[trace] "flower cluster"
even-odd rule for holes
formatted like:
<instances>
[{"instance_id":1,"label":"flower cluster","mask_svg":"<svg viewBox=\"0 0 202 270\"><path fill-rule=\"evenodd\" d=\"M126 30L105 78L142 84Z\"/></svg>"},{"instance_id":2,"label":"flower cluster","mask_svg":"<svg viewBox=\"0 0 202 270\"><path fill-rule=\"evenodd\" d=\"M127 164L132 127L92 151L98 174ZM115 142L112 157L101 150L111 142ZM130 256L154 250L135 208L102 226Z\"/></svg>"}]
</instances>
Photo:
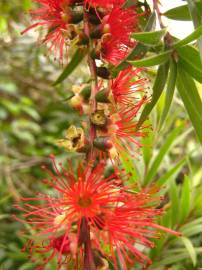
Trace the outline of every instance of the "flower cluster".
<instances>
[{"instance_id":1,"label":"flower cluster","mask_svg":"<svg viewBox=\"0 0 202 270\"><path fill-rule=\"evenodd\" d=\"M83 269L87 270L108 269L108 261L112 262L115 269L119 269L119 263L124 270L130 269L138 262L146 266L152 262L144 253L144 248L154 248L153 240L159 237L162 233L167 232L178 235L178 233L160 226L156 222L157 217L163 214L163 209L159 207L161 199L155 186L141 188L128 185L130 175L126 174L122 168L119 155L126 153L132 157L136 157L136 148L141 147L141 138L147 136L145 129L145 124L139 126L139 116L145 104L149 102L147 91L148 80L145 74L147 70L131 67L125 61L121 71L119 65L136 45L136 41L131 38L132 33L139 30L139 17L144 16L136 1L127 6L125 0L36 0L40 7L30 12L35 23L26 29L24 33L34 28L42 29L42 42L50 44L50 50L63 61L65 48L71 45L81 48L85 47L88 57L88 65L92 76L85 84L73 86L69 94L69 102L72 107L78 110L83 117L80 126L70 125L67 129L64 137L56 141L57 145L69 152L77 152L82 153L83 161L79 161L76 175L70 161L67 169L56 165L54 156L51 157L54 167L55 173L44 167L49 176L44 181L50 188L51 194L39 194L35 197L22 199L24 206L18 203L17 208L23 212L23 219L17 219L30 225L35 233L33 239L28 241L25 248L29 250L32 261L37 263L42 256L42 262L35 270L42 270L53 259L57 258L58 269ZM108 163L113 171L106 176ZM73 65L81 59L74 59Z\"/></svg>"},{"instance_id":2,"label":"flower cluster","mask_svg":"<svg viewBox=\"0 0 202 270\"><path fill-rule=\"evenodd\" d=\"M64 49L71 44L83 45L89 42L87 37L83 35L85 27L83 21L84 12L86 12L89 18L91 25L90 29L91 33L90 35L94 41L95 50L97 57L106 61L116 66L126 56L130 49L134 44L130 37L131 33L137 30L138 19L138 15L134 8L124 8L123 6L124 0L117 1L113 0L104 1L90 0L83 1L69 0L36 0L36 2L40 4L40 7L31 11L32 18L36 22L27 28L23 33L35 28L42 28L46 31L42 40L43 43L50 43L50 50L55 51L55 55L59 54L60 60L63 60ZM101 10L100 8L105 8Z\"/></svg>"},{"instance_id":3,"label":"flower cluster","mask_svg":"<svg viewBox=\"0 0 202 270\"><path fill-rule=\"evenodd\" d=\"M36 232L34 240L28 242L27 247L31 254L32 260L35 261L35 255L40 254L44 257L44 261L36 270L42 269L51 260L57 256L58 270L63 265L67 265L72 261L76 270L79 263L82 267L85 254L84 244L91 247L88 253L92 252L92 259L89 255L90 264L94 264L93 259L98 253L102 262L107 258L113 261L115 268L117 267L116 254L117 252L124 270L129 268L138 261L144 264L150 264L151 262L137 247L138 243L146 247L153 247L152 239L158 238L163 231L172 233L178 235L178 233L162 227L155 223L156 218L162 214L162 209L157 208L161 199L152 195L158 191L154 188L147 188L138 193L133 192L124 186L120 176L113 174L106 178L104 176L105 163L101 163L92 168L92 165L79 164L77 172L77 176L74 176L70 163L67 171L61 165L59 169L55 162L53 156L52 158L56 174L52 174L49 170L45 168L49 176L43 181L53 189L52 196L39 193L38 197L28 198L21 199L25 202L25 207L16 206L24 212L25 222L32 225ZM89 269L95 269L99 265L95 265L95 268L86 268ZM117 179L119 179L119 185L117 185ZM78 256L81 257L78 263Z\"/></svg>"}]
</instances>

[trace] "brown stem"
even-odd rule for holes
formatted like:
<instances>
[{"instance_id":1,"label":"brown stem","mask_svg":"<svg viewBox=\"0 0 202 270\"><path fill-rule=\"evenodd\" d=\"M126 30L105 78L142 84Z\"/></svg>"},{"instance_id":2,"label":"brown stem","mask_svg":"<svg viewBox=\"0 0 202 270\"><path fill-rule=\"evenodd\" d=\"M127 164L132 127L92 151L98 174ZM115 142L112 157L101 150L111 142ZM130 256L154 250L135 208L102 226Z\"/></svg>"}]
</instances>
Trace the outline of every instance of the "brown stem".
<instances>
[{"instance_id":1,"label":"brown stem","mask_svg":"<svg viewBox=\"0 0 202 270\"><path fill-rule=\"evenodd\" d=\"M153 0L153 5L154 9L156 12L160 26L161 28L165 28L165 26L164 25L161 17L161 13L158 5L158 0Z\"/></svg>"},{"instance_id":2,"label":"brown stem","mask_svg":"<svg viewBox=\"0 0 202 270\"><path fill-rule=\"evenodd\" d=\"M89 47L88 60L88 64L91 75L92 80L91 89L91 95L89 103L91 110L90 108L90 113L92 113L96 111L97 105L95 97L98 90L98 86L96 69L96 65L95 60L91 57L90 52L91 52L93 48L93 44L91 40L90 39L90 30L88 17L88 13L84 10L84 31L86 35L89 39ZM90 136L91 152L88 158L92 161L93 159L93 142L96 137L96 131L95 127L91 122L90 125Z\"/></svg>"},{"instance_id":3,"label":"brown stem","mask_svg":"<svg viewBox=\"0 0 202 270\"><path fill-rule=\"evenodd\" d=\"M91 89L91 95L89 103L90 108L90 114L96 111L97 105L95 97L98 89L97 75L96 72L96 65L95 60L91 58L90 52L92 51L93 45L92 41L90 39L90 29L89 25L88 14L84 8L84 29L85 35L89 38L88 53L88 62L89 68L91 75L92 80ZM88 224L88 222L84 217L82 221L83 225L83 228L85 232L85 240L83 241L84 247L84 270L96 270L96 267L94 261L93 254L91 246L90 232L90 228ZM89 162L92 162L94 159L93 142L96 137L96 129L94 125L91 122L89 116L90 130L90 138L91 150L89 155L87 158Z\"/></svg>"}]
</instances>

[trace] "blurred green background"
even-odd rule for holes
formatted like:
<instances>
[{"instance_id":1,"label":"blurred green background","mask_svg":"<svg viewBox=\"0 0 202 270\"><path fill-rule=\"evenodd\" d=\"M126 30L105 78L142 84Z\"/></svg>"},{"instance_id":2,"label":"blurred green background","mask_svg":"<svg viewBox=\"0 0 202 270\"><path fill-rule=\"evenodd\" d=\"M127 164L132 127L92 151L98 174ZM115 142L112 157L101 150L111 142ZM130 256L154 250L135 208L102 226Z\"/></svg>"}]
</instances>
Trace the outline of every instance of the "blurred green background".
<instances>
[{"instance_id":1,"label":"blurred green background","mask_svg":"<svg viewBox=\"0 0 202 270\"><path fill-rule=\"evenodd\" d=\"M20 32L29 25L29 17L26 13L31 5L29 0L1 0L0 5L0 124L0 241L0 270L19 270L34 269L35 265L29 262L26 253L22 253L21 249L26 241L25 237L20 234L24 226L13 219L13 214L17 214L12 204L22 196L31 196L37 191L45 191L46 189L40 180L43 176L40 168L40 164L49 163L48 154L54 153L59 161L68 158L74 159L80 154L67 154L56 146L55 142L57 138L62 138L65 131L70 124L78 124L81 119L79 114L70 108L65 100L72 85L84 82L88 79L88 71L85 65L81 65L65 82L57 87L50 86L61 72L63 68L57 62L47 56L47 50L43 47L37 45L34 32L21 36ZM133 177L139 180L142 186L154 182L164 186L162 193L166 195L162 207L166 208L166 213L159 222L168 227L179 230L184 234L180 240L170 236L165 236L160 240L156 241L156 248L151 251L147 251L148 255L153 259L154 263L149 269L162 269L183 270L202 269L202 151L181 101L176 94L170 113L162 129L158 131L158 125L164 102L164 94L152 114L150 119L153 129L145 140L139 160L129 160L124 156L122 157L123 165L127 171L132 171ZM57 269L54 262L45 269ZM140 269L136 265L133 269ZM136 170L131 170L134 165Z\"/></svg>"}]
</instances>

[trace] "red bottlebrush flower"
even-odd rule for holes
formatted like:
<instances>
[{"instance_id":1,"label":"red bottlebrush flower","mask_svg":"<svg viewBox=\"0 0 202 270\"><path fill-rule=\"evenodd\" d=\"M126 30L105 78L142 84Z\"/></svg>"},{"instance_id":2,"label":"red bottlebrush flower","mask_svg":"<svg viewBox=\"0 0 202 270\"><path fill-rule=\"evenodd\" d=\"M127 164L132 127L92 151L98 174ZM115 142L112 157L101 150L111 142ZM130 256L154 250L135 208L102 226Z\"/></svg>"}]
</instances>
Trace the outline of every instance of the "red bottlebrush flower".
<instances>
[{"instance_id":1,"label":"red bottlebrush flower","mask_svg":"<svg viewBox=\"0 0 202 270\"><path fill-rule=\"evenodd\" d=\"M121 42L121 44L114 39L110 39L110 37L108 37L108 40L104 39L106 40L102 41L101 53L101 57L107 62L115 66L116 66L127 56L129 52L129 48L123 44Z\"/></svg>"},{"instance_id":2,"label":"red bottlebrush flower","mask_svg":"<svg viewBox=\"0 0 202 270\"><path fill-rule=\"evenodd\" d=\"M137 26L137 18L138 16L134 9L135 8L131 8L123 9L116 6L111 12L111 13L103 18L102 26L104 34L102 41L101 55L104 60L114 65L120 64L120 61L124 59L128 53L130 47L135 46L134 42L132 42L130 38L130 34L136 30Z\"/></svg>"},{"instance_id":3,"label":"red bottlebrush flower","mask_svg":"<svg viewBox=\"0 0 202 270\"><path fill-rule=\"evenodd\" d=\"M116 40L116 41L126 45L130 45L131 41L130 40L130 34L135 31L135 30L137 26L137 14L134 9L135 8L131 8L123 9L118 7L114 7L108 16L107 14L103 19L102 25L103 29L103 32L106 33L110 34L111 38Z\"/></svg>"},{"instance_id":4,"label":"red bottlebrush flower","mask_svg":"<svg viewBox=\"0 0 202 270\"><path fill-rule=\"evenodd\" d=\"M116 269L118 268L116 264L115 253L115 249L124 270L128 270L138 262L144 265L152 263L151 260L140 251L137 246L138 244L145 247L152 248L154 247L153 239L161 238L161 231L173 234L180 237L180 233L176 232L172 230L161 226L155 223L158 216L162 214L163 209L157 209L156 206L158 206L160 199L159 197L154 197L157 191L156 187L148 190L145 189L138 193L130 194L126 197L126 201L122 205L118 205L114 210L111 216L107 216L105 220L105 228L108 234L104 240L105 244L109 246L110 254L113 259L114 264Z\"/></svg>"},{"instance_id":5,"label":"red bottlebrush flower","mask_svg":"<svg viewBox=\"0 0 202 270\"><path fill-rule=\"evenodd\" d=\"M119 6L123 4L126 1L124 0L83 0L86 2L84 3L95 8L98 7L107 8L115 6Z\"/></svg>"},{"instance_id":6,"label":"red bottlebrush flower","mask_svg":"<svg viewBox=\"0 0 202 270\"><path fill-rule=\"evenodd\" d=\"M145 103L145 96L141 97L141 92L144 96L144 90L147 80L148 79L139 77L139 73L143 70L139 68L134 69L134 70L130 67L129 67L120 72L119 73L117 77L111 81L111 89L114 101L118 104L126 106L130 106L131 105L136 111L136 104L138 104ZM136 99L139 98L139 102L138 99ZM144 100L144 102L141 101Z\"/></svg>"},{"instance_id":7,"label":"red bottlebrush flower","mask_svg":"<svg viewBox=\"0 0 202 270\"><path fill-rule=\"evenodd\" d=\"M104 256L113 260L116 270L116 251L125 270L130 269L129 265L134 264L137 260L142 263L145 260L149 261L143 253L139 251L135 245L139 243L145 246L152 247L153 245L151 239L159 236L157 230L167 231L176 234L177 233L155 224L155 218L161 214L162 210L155 207L159 205L159 198L153 198L151 192L145 190L139 193L133 193L126 189L123 184L117 186L117 175L112 175L106 179L103 178L105 164L101 163L94 168L89 165L85 167L79 165L76 178L69 167L67 172L62 166L60 172L53 161L57 175L53 175L48 169L49 179L45 179L45 183L52 187L52 196L39 194L38 197L21 199L25 202L24 207L18 206L24 213L25 222L29 224L36 233L33 237L33 240L28 241L27 246L31 254L32 261L40 260L38 255L34 260L34 253L40 254L45 257L42 263L36 270L42 270L47 263L56 256L58 259L58 270L63 265L68 266L70 260L74 260L76 270L81 262L81 269L85 261L85 257L90 250L97 249ZM87 258L90 259L89 264L93 265L93 254ZM87 241L91 242L84 248L81 246ZM107 247L109 247L109 253L105 252ZM81 256L79 261L77 256Z\"/></svg>"},{"instance_id":8,"label":"red bottlebrush flower","mask_svg":"<svg viewBox=\"0 0 202 270\"><path fill-rule=\"evenodd\" d=\"M111 141L113 147L109 150L109 153L112 159L118 157L118 153L123 152L127 152L131 153L131 154L134 158L135 156L134 152L138 150L134 148L136 147L138 148L142 146L139 140L139 138L145 137L146 133L145 134L144 129L146 127L142 127L138 130L136 130L137 125L137 121L133 119L136 115L141 107L142 103L139 103L136 107L132 108L125 109L119 112L120 113L115 113L110 116L110 122L108 126L107 135L109 136L109 140L108 144ZM144 102L144 100L141 101Z\"/></svg>"},{"instance_id":9,"label":"red bottlebrush flower","mask_svg":"<svg viewBox=\"0 0 202 270\"><path fill-rule=\"evenodd\" d=\"M49 49L59 53L60 58L62 61L64 48L66 44L65 43L67 39L68 35L68 24L71 20L71 14L70 10L68 6L70 1L68 0L34 0L42 6L30 12L34 21L38 21L23 31L22 34L32 29L37 27L41 27L48 31L47 33L42 41L44 43L51 43Z\"/></svg>"},{"instance_id":10,"label":"red bottlebrush flower","mask_svg":"<svg viewBox=\"0 0 202 270\"><path fill-rule=\"evenodd\" d=\"M25 202L24 207L18 206L16 207L24 212L25 222L32 225L36 233L33 239L39 239L29 242L29 250L32 256L33 252L44 254L46 257L43 264L38 269L40 269L56 255L58 258L58 269L62 265L67 263L69 257L75 257L77 252L76 247L80 245L85 237L86 232L82 230L82 220L85 218L88 222L90 226L96 227L103 222L100 219L100 214L108 215L108 213L111 209L115 205L123 200L123 195L115 188L114 175L111 176L106 179L103 178L105 164L102 163L98 165L93 169L89 165L85 169L80 165L78 169L77 177L74 177L71 168L67 171L61 168L62 172L59 171L53 159L53 161L57 175L54 175L48 170L49 175L51 179L44 180L48 185L52 187L55 192L54 196L44 195L40 194L36 197L32 198L24 198L21 200ZM61 259L63 255L65 255L65 260ZM51 251L52 251L51 255L46 255ZM31 257L34 261L34 256Z\"/></svg>"}]
</instances>

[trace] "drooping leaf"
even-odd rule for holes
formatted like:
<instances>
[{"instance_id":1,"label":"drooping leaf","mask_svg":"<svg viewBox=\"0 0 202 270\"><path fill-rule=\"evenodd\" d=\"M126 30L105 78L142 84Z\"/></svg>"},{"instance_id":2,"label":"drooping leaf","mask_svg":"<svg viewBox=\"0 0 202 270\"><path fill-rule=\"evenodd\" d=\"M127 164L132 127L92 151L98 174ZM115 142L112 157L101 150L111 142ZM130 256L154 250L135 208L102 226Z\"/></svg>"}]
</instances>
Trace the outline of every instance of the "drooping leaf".
<instances>
[{"instance_id":1,"label":"drooping leaf","mask_svg":"<svg viewBox=\"0 0 202 270\"><path fill-rule=\"evenodd\" d=\"M189 14L189 9L187 5L181 5L183 6L176 7L169 10L162 14L165 16L170 19L184 21L190 21L191 19L190 12Z\"/></svg>"},{"instance_id":2,"label":"drooping leaf","mask_svg":"<svg viewBox=\"0 0 202 270\"><path fill-rule=\"evenodd\" d=\"M160 268L165 265L168 265L173 264L180 261L185 259L189 257L189 253L188 255L186 251L185 253L176 254L168 256L168 255L163 258L158 262L154 262L150 268L151 269L155 270Z\"/></svg>"},{"instance_id":3,"label":"drooping leaf","mask_svg":"<svg viewBox=\"0 0 202 270\"><path fill-rule=\"evenodd\" d=\"M170 66L166 63L164 64L159 66L156 77L153 87L153 91L152 98L151 102L146 105L141 115L137 125L137 130L147 118L149 114L152 110L158 101L162 93L166 83L169 67Z\"/></svg>"},{"instance_id":4,"label":"drooping leaf","mask_svg":"<svg viewBox=\"0 0 202 270\"><path fill-rule=\"evenodd\" d=\"M136 67L148 67L158 65L160 65L168 61L171 53L170 51L166 51L168 52L163 52L159 54L145 58L139 60L131 61L127 61L131 64Z\"/></svg>"},{"instance_id":5,"label":"drooping leaf","mask_svg":"<svg viewBox=\"0 0 202 270\"><path fill-rule=\"evenodd\" d=\"M174 93L176 81L177 75L177 66L175 62L171 59L170 64L170 68L167 85L166 92L165 102L163 111L161 116L159 128L160 129L165 121L166 118L168 114L172 101Z\"/></svg>"},{"instance_id":6,"label":"drooping leaf","mask_svg":"<svg viewBox=\"0 0 202 270\"><path fill-rule=\"evenodd\" d=\"M153 147L154 133L152 129L150 127L151 127L151 123L150 121L146 121L144 125L149 127L144 130L147 134L147 136L143 137L142 140L142 151L144 162L145 168L147 168L151 159Z\"/></svg>"},{"instance_id":7,"label":"drooping leaf","mask_svg":"<svg viewBox=\"0 0 202 270\"><path fill-rule=\"evenodd\" d=\"M125 152L120 152L120 158L122 162L124 168L126 172L130 175L131 175L129 179L129 182L133 183L133 184L138 181L139 177L138 172L135 167L134 164L133 160L131 156Z\"/></svg>"},{"instance_id":8,"label":"drooping leaf","mask_svg":"<svg viewBox=\"0 0 202 270\"><path fill-rule=\"evenodd\" d=\"M140 32L134 33L133 32L132 37L138 41L148 45L157 45L165 35L167 31L166 29L161 29L163 30L148 32Z\"/></svg>"},{"instance_id":9,"label":"drooping leaf","mask_svg":"<svg viewBox=\"0 0 202 270\"><path fill-rule=\"evenodd\" d=\"M195 79L201 83L202 83L202 62L201 62L199 53L196 49L191 46L186 46L178 48L177 47L177 51L180 57L179 58L179 62L184 69L188 73Z\"/></svg>"},{"instance_id":10,"label":"drooping leaf","mask_svg":"<svg viewBox=\"0 0 202 270\"><path fill-rule=\"evenodd\" d=\"M184 66L181 66L181 64L178 64L177 88L188 113L191 121L194 127L200 141L202 144L202 102L198 92L198 90L193 79L183 70Z\"/></svg>"},{"instance_id":11,"label":"drooping leaf","mask_svg":"<svg viewBox=\"0 0 202 270\"><path fill-rule=\"evenodd\" d=\"M190 204L191 186L191 182L188 176L185 176L184 183L183 181L181 196L180 205L179 222L182 223L184 222L188 215L190 210Z\"/></svg>"},{"instance_id":12,"label":"drooping leaf","mask_svg":"<svg viewBox=\"0 0 202 270\"><path fill-rule=\"evenodd\" d=\"M178 223L179 216L179 212L181 209L179 207L179 196L178 189L174 178L170 183L169 192L169 196L171 203L171 218L172 226L175 227Z\"/></svg>"},{"instance_id":13,"label":"drooping leaf","mask_svg":"<svg viewBox=\"0 0 202 270\"><path fill-rule=\"evenodd\" d=\"M193 264L193 266L195 266L197 261L197 254L193 245L190 239L186 237L180 237L181 240L185 246L187 250L187 251L189 254Z\"/></svg>"},{"instance_id":14,"label":"drooping leaf","mask_svg":"<svg viewBox=\"0 0 202 270\"><path fill-rule=\"evenodd\" d=\"M55 86L56 85L60 83L66 79L74 70L79 64L83 59L86 54L86 50L83 48L78 48L75 53L72 57L71 61L69 62L65 68L62 73L54 83L53 85Z\"/></svg>"},{"instance_id":15,"label":"drooping leaf","mask_svg":"<svg viewBox=\"0 0 202 270\"><path fill-rule=\"evenodd\" d=\"M184 158L178 162L175 166L170 169L162 176L156 181L156 185L161 186L165 184L166 183L171 179L173 179L179 172L185 163L186 162L186 158Z\"/></svg>"},{"instance_id":16,"label":"drooping leaf","mask_svg":"<svg viewBox=\"0 0 202 270\"><path fill-rule=\"evenodd\" d=\"M191 15L194 25L195 28L199 27L200 25L201 27L202 21L202 15L201 11L202 7L201 1L198 1L198 5L196 5L196 1L188 0L187 0L188 4L189 11ZM201 61L202 59L202 37L199 37L197 43L198 43L198 47L200 52Z\"/></svg>"},{"instance_id":17,"label":"drooping leaf","mask_svg":"<svg viewBox=\"0 0 202 270\"><path fill-rule=\"evenodd\" d=\"M168 136L165 140L163 145L162 146L159 150L158 154L153 162L150 167L145 179L144 183L147 184L153 180L153 178L156 174L163 159L168 152L171 146L175 140L182 130L182 126L175 128Z\"/></svg>"}]
</instances>

